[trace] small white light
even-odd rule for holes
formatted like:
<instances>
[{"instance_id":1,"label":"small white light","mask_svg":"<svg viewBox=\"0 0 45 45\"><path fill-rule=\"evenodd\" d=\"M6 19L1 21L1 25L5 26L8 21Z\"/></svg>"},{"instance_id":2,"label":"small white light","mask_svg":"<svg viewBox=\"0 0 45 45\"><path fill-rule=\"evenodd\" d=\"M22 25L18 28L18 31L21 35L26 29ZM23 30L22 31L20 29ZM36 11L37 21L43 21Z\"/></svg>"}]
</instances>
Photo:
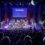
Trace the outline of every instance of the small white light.
<instances>
[{"instance_id":1,"label":"small white light","mask_svg":"<svg viewBox=\"0 0 45 45\"><path fill-rule=\"evenodd\" d=\"M31 4L34 5L35 5L34 0L31 0Z\"/></svg>"}]
</instances>

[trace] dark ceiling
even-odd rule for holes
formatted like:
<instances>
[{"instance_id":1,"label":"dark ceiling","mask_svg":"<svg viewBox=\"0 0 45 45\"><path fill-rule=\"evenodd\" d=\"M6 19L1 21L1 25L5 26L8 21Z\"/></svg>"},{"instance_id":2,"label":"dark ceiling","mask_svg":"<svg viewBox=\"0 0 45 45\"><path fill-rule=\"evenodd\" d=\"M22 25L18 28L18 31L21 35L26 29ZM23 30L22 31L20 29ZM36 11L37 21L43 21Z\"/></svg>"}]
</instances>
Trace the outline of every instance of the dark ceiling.
<instances>
[{"instance_id":1,"label":"dark ceiling","mask_svg":"<svg viewBox=\"0 0 45 45\"><path fill-rule=\"evenodd\" d=\"M0 3L5 2L11 2L15 3L13 2L18 3L16 2L20 3L18 2L24 3L31 2L31 0L0 0ZM45 3L45 0L33 0L38 3L38 2Z\"/></svg>"}]
</instances>

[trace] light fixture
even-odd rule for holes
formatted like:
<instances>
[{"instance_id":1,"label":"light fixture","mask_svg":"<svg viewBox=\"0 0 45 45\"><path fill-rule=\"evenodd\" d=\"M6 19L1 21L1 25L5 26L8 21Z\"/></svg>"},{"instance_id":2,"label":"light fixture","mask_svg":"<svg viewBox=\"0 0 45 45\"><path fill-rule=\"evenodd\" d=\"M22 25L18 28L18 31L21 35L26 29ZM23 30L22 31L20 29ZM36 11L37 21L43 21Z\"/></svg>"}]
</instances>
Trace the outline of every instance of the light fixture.
<instances>
[{"instance_id":1,"label":"light fixture","mask_svg":"<svg viewBox=\"0 0 45 45\"><path fill-rule=\"evenodd\" d=\"M34 0L31 0L31 4L34 5L35 5Z\"/></svg>"}]
</instances>

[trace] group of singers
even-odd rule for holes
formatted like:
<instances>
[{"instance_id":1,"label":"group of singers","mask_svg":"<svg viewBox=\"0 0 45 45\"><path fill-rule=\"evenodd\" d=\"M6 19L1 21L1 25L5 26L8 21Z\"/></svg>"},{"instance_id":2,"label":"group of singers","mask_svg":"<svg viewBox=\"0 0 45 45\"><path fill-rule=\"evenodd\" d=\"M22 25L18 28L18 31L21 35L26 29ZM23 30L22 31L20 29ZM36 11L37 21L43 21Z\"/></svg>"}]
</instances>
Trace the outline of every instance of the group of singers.
<instances>
[{"instance_id":1,"label":"group of singers","mask_svg":"<svg viewBox=\"0 0 45 45\"><path fill-rule=\"evenodd\" d=\"M8 21L10 20L0 22L1 26L0 24L0 29L14 29L18 28L16 29L22 28L27 29L31 28L34 29L34 28L38 30L42 28L40 27L43 26L44 21L41 22L40 20L39 23L36 23L34 19L32 19L31 18L30 23L29 25L28 20L24 19L19 19L21 20L17 19L18 20L12 19L12 20Z\"/></svg>"}]
</instances>

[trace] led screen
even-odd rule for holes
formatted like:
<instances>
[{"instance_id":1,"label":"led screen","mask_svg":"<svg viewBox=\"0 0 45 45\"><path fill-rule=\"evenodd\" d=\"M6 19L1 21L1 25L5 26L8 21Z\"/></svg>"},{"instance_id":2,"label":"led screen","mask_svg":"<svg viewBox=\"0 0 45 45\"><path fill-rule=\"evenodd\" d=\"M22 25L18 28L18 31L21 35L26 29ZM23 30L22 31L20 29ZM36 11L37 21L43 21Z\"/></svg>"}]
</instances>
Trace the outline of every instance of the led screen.
<instances>
[{"instance_id":1,"label":"led screen","mask_svg":"<svg viewBox=\"0 0 45 45\"><path fill-rule=\"evenodd\" d=\"M13 17L27 17L27 8L13 8L12 12L13 11L12 13Z\"/></svg>"}]
</instances>

